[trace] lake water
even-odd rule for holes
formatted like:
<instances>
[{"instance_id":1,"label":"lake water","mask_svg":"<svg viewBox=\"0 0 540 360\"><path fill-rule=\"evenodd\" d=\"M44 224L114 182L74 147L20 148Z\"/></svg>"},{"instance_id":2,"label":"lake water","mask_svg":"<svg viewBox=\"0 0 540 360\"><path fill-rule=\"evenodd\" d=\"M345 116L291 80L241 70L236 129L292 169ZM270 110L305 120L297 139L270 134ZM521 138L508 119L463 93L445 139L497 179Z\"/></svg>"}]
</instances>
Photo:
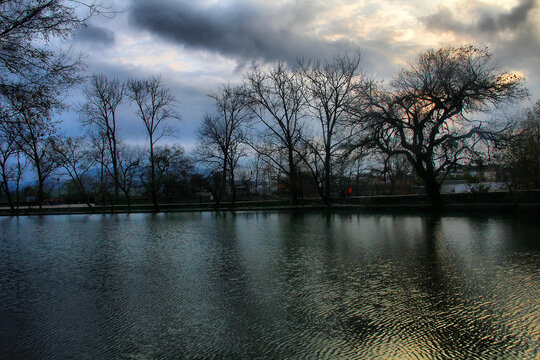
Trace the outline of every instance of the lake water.
<instances>
[{"instance_id":1,"label":"lake water","mask_svg":"<svg viewBox=\"0 0 540 360\"><path fill-rule=\"evenodd\" d=\"M260 212L256 213L201 213L64 216L0 218L0 353L2 358L59 359L249 358L438 359L536 359L540 351L540 224L536 218L399 216L333 213Z\"/></svg>"}]
</instances>

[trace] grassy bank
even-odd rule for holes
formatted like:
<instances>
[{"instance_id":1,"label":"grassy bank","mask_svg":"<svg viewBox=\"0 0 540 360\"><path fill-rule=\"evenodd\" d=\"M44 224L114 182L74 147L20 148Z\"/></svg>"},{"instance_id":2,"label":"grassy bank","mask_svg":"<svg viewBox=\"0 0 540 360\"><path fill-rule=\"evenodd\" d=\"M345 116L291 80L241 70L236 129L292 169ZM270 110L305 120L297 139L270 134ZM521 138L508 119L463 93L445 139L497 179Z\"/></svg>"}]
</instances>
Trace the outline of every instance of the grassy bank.
<instances>
[{"instance_id":1,"label":"grassy bank","mask_svg":"<svg viewBox=\"0 0 540 360\"><path fill-rule=\"evenodd\" d=\"M540 213L540 190L533 191L476 193L443 194L445 205L445 211L485 212L494 213L507 212L530 213ZM374 196L352 197L335 199L332 209L364 211L403 212L418 211L427 212L431 211L429 200L425 195L386 195L382 196ZM310 198L302 200L301 205L291 206L287 200L238 201L234 204L228 203L221 203L219 207L214 203L207 202L193 203L169 203L160 205L160 212L205 211L249 211L293 209L302 210L327 208L321 199ZM56 205L44 206L41 210L36 206L21 206L18 215L66 214L140 213L145 212L155 212L151 203L144 204L106 206L96 205L91 208L85 205ZM0 209L0 215L5 216L11 215L10 208L4 207Z\"/></svg>"}]
</instances>

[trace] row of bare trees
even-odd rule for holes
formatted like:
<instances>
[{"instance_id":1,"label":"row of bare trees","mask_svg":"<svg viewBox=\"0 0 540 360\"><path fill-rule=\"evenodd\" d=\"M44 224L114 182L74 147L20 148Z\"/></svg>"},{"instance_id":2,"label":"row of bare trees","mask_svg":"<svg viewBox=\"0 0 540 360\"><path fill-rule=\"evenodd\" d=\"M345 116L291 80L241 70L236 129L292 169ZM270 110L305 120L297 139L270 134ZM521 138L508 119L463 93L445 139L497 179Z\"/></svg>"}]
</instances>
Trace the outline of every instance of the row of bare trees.
<instances>
[{"instance_id":1,"label":"row of bare trees","mask_svg":"<svg viewBox=\"0 0 540 360\"><path fill-rule=\"evenodd\" d=\"M368 155L378 163L385 178L392 184L403 169L411 168L423 183L433 205L441 207L440 185L448 174L471 163L490 161L492 155L508 164L513 184L524 187L537 186L538 144L537 108L520 124L498 123L480 115L497 106L522 99L527 94L521 76L501 71L493 65L490 53L485 49L466 46L425 51L388 82L375 81L362 71L360 54L338 55L327 61L300 61L291 68L281 61L271 68L255 67L245 74L243 85L224 86L210 95L215 103L215 112L204 117L194 158L201 165L198 177L219 203L227 194L233 203L236 199L237 169L241 165L256 159L256 178L263 167L271 172L276 183L288 191L291 204L297 204L305 194L306 173L320 197L329 205L336 196L335 186L352 167L359 169L362 158ZM92 14L105 12L98 4L67 0L22 0L0 2L0 139L1 189L13 209L13 183L17 193L25 169L32 168L36 182L38 203L43 205L53 177L67 177L89 205L96 186L90 192L87 178L93 178L102 201L113 205L123 197L130 203L134 187L143 186L157 211L161 200L172 188L165 186L175 174L189 168L181 147L158 147L158 140L173 133L171 121L179 118L174 97L158 77L123 82L100 75L91 76L84 89L85 101L79 110L88 135L83 138L65 138L58 130L57 114L64 109L66 91L83 80L81 73L83 65L79 59L50 45L52 39L70 37ZM122 102L131 103L145 128L148 142L144 148L130 146L119 138L117 111Z\"/></svg>"},{"instance_id":2,"label":"row of bare trees","mask_svg":"<svg viewBox=\"0 0 540 360\"><path fill-rule=\"evenodd\" d=\"M82 121L94 138L94 143L100 144L98 153L102 155L99 165L101 174L112 176L114 191L114 197L117 201L121 190L129 200L129 185L132 181L127 181L126 177L140 160L133 156L130 160L124 155L122 164L120 156L117 113L117 109L122 102L127 100L135 105L137 114L144 126L148 140L149 188L153 204L156 211L158 210L159 189L156 171L156 143L162 138L173 134L174 128L169 121L180 118L176 110L176 101L169 89L165 87L159 77L154 77L144 80L129 79L125 84L116 79L110 80L103 75L93 75L84 91L86 101L81 109Z\"/></svg>"},{"instance_id":3,"label":"row of bare trees","mask_svg":"<svg viewBox=\"0 0 540 360\"><path fill-rule=\"evenodd\" d=\"M507 141L494 149L493 157L495 162L504 166L506 170L503 179L508 187L512 190L519 189L531 190L534 189L540 189L540 99L532 108L527 110L522 114L517 115L517 121L507 130L506 135Z\"/></svg>"},{"instance_id":4,"label":"row of bare trees","mask_svg":"<svg viewBox=\"0 0 540 360\"><path fill-rule=\"evenodd\" d=\"M468 46L457 48L444 48L421 53L415 62L405 68L388 84L368 78L361 70L360 54L335 56L329 61L300 61L290 70L282 62L269 69L255 68L245 75L244 83L237 87L226 86L212 96L216 102L216 116L206 116L201 127L199 153L210 165L217 160L221 170L221 193L227 177L234 192L234 170L239 158L249 153L256 154L279 174L279 179L289 190L291 204L297 204L302 192L300 172L310 173L321 198L329 205L335 195L332 190L342 168L368 154L378 153L386 174L392 174L392 167L404 168L407 163L422 181L434 207L442 206L440 192L441 184L448 174L489 155L489 149L506 143L511 122L497 123L479 115L499 105L520 100L526 96L523 79L514 74L502 72L492 64L488 50Z\"/></svg>"},{"instance_id":5,"label":"row of bare trees","mask_svg":"<svg viewBox=\"0 0 540 360\"><path fill-rule=\"evenodd\" d=\"M357 165L357 177L362 160L371 162L393 189L398 178L412 169L422 181L433 205L441 207L440 185L448 174L475 161L486 160L492 150L508 148L507 144L523 144L524 134L534 132L533 110L527 117L526 127L512 127L510 122L500 124L474 117L492 106L519 99L526 95L520 77L500 72L490 65L490 56L486 50L467 47L431 50L419 55L417 62L405 69L388 85L375 82L362 72L360 55L339 55L328 61L300 61L291 69L281 62L268 69L254 68L246 74L244 83L239 86L226 85L209 95L215 102L215 112L204 116L199 133L199 142L190 161L180 147L160 147L156 145L160 139L174 133L171 121L179 118L174 97L158 77L123 82L100 75L91 76L84 89L85 101L80 108L81 120L89 136L78 138L62 137L53 118L54 111L39 94L4 97L10 101L5 107L1 129L2 190L13 208L9 183L18 188L23 171L29 165L36 172L38 203L42 205L48 191L46 185L51 176L69 177L74 187L89 206L97 194L102 203L114 204L125 199L129 206L135 188L144 188L157 212L160 202L175 190L165 182L176 176L172 171L183 173L185 185L192 161L199 163L199 186L211 191L218 206L226 194L231 202L235 202L239 166L257 159L256 173L264 167L272 169L273 181L287 189L291 204L298 204L305 192L306 174L325 204L331 205L344 174ZM146 131L148 143L144 148L131 146L121 141L118 132L118 108L122 102L131 103ZM516 170L525 159L512 160Z\"/></svg>"},{"instance_id":6,"label":"row of bare trees","mask_svg":"<svg viewBox=\"0 0 540 360\"><path fill-rule=\"evenodd\" d=\"M211 95L216 105L215 115L206 115L199 132L199 144L197 151L199 158L209 166L213 175L220 168L221 187L218 200L226 189L225 184L228 178L234 203L234 173L240 159L250 154L274 169L278 176L276 180L288 189L291 204L297 204L302 194L301 172L307 172L312 175L320 195L328 205L332 199L333 166L349 158L365 142L352 119L349 111L353 103L355 92L365 79L360 70L360 54L353 56L346 55L334 57L330 62L301 61L290 71L282 61L267 71L256 67L246 75L244 84L236 87L226 86Z\"/></svg>"},{"instance_id":7,"label":"row of bare trees","mask_svg":"<svg viewBox=\"0 0 540 360\"><path fill-rule=\"evenodd\" d=\"M137 187L149 194L156 211L161 195L171 192L171 179L180 176L190 165L181 147L157 146L157 142L164 136L170 135L173 131L170 121L179 118L175 110L176 101L158 76L143 80L131 79L124 84L115 79L111 80L102 75L93 75L84 88L85 100L79 110L87 136L74 138L62 136L55 118L58 112L47 97L33 91L23 91L6 95L3 99L0 127L0 186L13 213L19 203L20 185L26 169L31 168L37 184L37 203L41 208L52 188L67 178L88 207L97 200L112 207L120 201L120 193L130 206L132 193ZM117 109L122 102L131 102L146 130L148 141L147 147L136 147L122 142L118 132Z\"/></svg>"},{"instance_id":8,"label":"row of bare trees","mask_svg":"<svg viewBox=\"0 0 540 360\"><path fill-rule=\"evenodd\" d=\"M68 38L92 15L103 10L99 5L72 1L52 0L46 1L34 0L24 1L1 1L0 6L0 161L2 175L1 188L6 195L11 206L12 202L9 184L14 181L18 186L25 168L30 163L35 170L38 187L38 197L43 201L45 190L45 182L53 170L51 166L52 146L50 139L56 125L52 119L56 110L64 108L62 100L65 91L82 80L80 73L83 67L79 59L68 52L48 46L53 38ZM88 11L82 16L81 7ZM18 159L13 163L12 158Z\"/></svg>"},{"instance_id":9,"label":"row of bare trees","mask_svg":"<svg viewBox=\"0 0 540 360\"><path fill-rule=\"evenodd\" d=\"M170 201L180 193L185 194L190 192L189 185L193 171L191 162L181 147L173 146L154 146L152 156L147 146L136 146L117 139L116 154L116 175L114 170L110 148L110 144L105 137L98 133L83 137L63 137L58 133L36 136L25 134L28 141L21 140L22 134L0 131L2 139L0 150L0 183L2 192L13 213L17 213L18 207L21 202L21 181L24 174L31 170L30 178L36 178L36 202L40 207L44 204L53 188L64 187L75 194L70 195L71 201L85 202L91 210L96 202L111 206L111 212L120 201L130 207L134 193L143 194L157 205L161 201ZM36 128L30 127L27 132L32 134L36 133ZM155 169L152 175L152 165Z\"/></svg>"}]
</instances>

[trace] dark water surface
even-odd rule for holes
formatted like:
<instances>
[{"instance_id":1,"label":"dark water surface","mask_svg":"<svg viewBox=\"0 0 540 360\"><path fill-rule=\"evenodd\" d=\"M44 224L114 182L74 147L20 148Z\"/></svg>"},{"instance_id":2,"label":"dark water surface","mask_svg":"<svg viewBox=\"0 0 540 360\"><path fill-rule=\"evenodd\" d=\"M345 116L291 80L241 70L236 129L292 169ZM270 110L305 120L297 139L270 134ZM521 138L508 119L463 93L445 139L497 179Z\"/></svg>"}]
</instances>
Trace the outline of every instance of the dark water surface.
<instances>
[{"instance_id":1,"label":"dark water surface","mask_svg":"<svg viewBox=\"0 0 540 360\"><path fill-rule=\"evenodd\" d=\"M0 358L53 359L253 358L434 359L535 359L540 351L540 223L537 219L446 217L272 212L266 213L206 213L64 216L0 218Z\"/></svg>"}]
</instances>

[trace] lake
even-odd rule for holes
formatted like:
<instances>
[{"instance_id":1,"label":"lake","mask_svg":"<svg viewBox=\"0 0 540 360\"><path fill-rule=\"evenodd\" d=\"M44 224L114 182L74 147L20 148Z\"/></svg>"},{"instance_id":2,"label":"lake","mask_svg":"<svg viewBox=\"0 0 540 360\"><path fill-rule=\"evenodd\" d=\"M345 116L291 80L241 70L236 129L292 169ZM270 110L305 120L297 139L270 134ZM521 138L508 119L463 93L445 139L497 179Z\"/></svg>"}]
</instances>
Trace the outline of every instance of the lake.
<instances>
[{"instance_id":1,"label":"lake","mask_svg":"<svg viewBox=\"0 0 540 360\"><path fill-rule=\"evenodd\" d=\"M245 359L249 358L438 359L536 359L540 351L540 223L537 218L366 214L361 213L285 212L190 213L0 217L0 351L2 358L65 359L123 358L127 359L210 358Z\"/></svg>"}]
</instances>

